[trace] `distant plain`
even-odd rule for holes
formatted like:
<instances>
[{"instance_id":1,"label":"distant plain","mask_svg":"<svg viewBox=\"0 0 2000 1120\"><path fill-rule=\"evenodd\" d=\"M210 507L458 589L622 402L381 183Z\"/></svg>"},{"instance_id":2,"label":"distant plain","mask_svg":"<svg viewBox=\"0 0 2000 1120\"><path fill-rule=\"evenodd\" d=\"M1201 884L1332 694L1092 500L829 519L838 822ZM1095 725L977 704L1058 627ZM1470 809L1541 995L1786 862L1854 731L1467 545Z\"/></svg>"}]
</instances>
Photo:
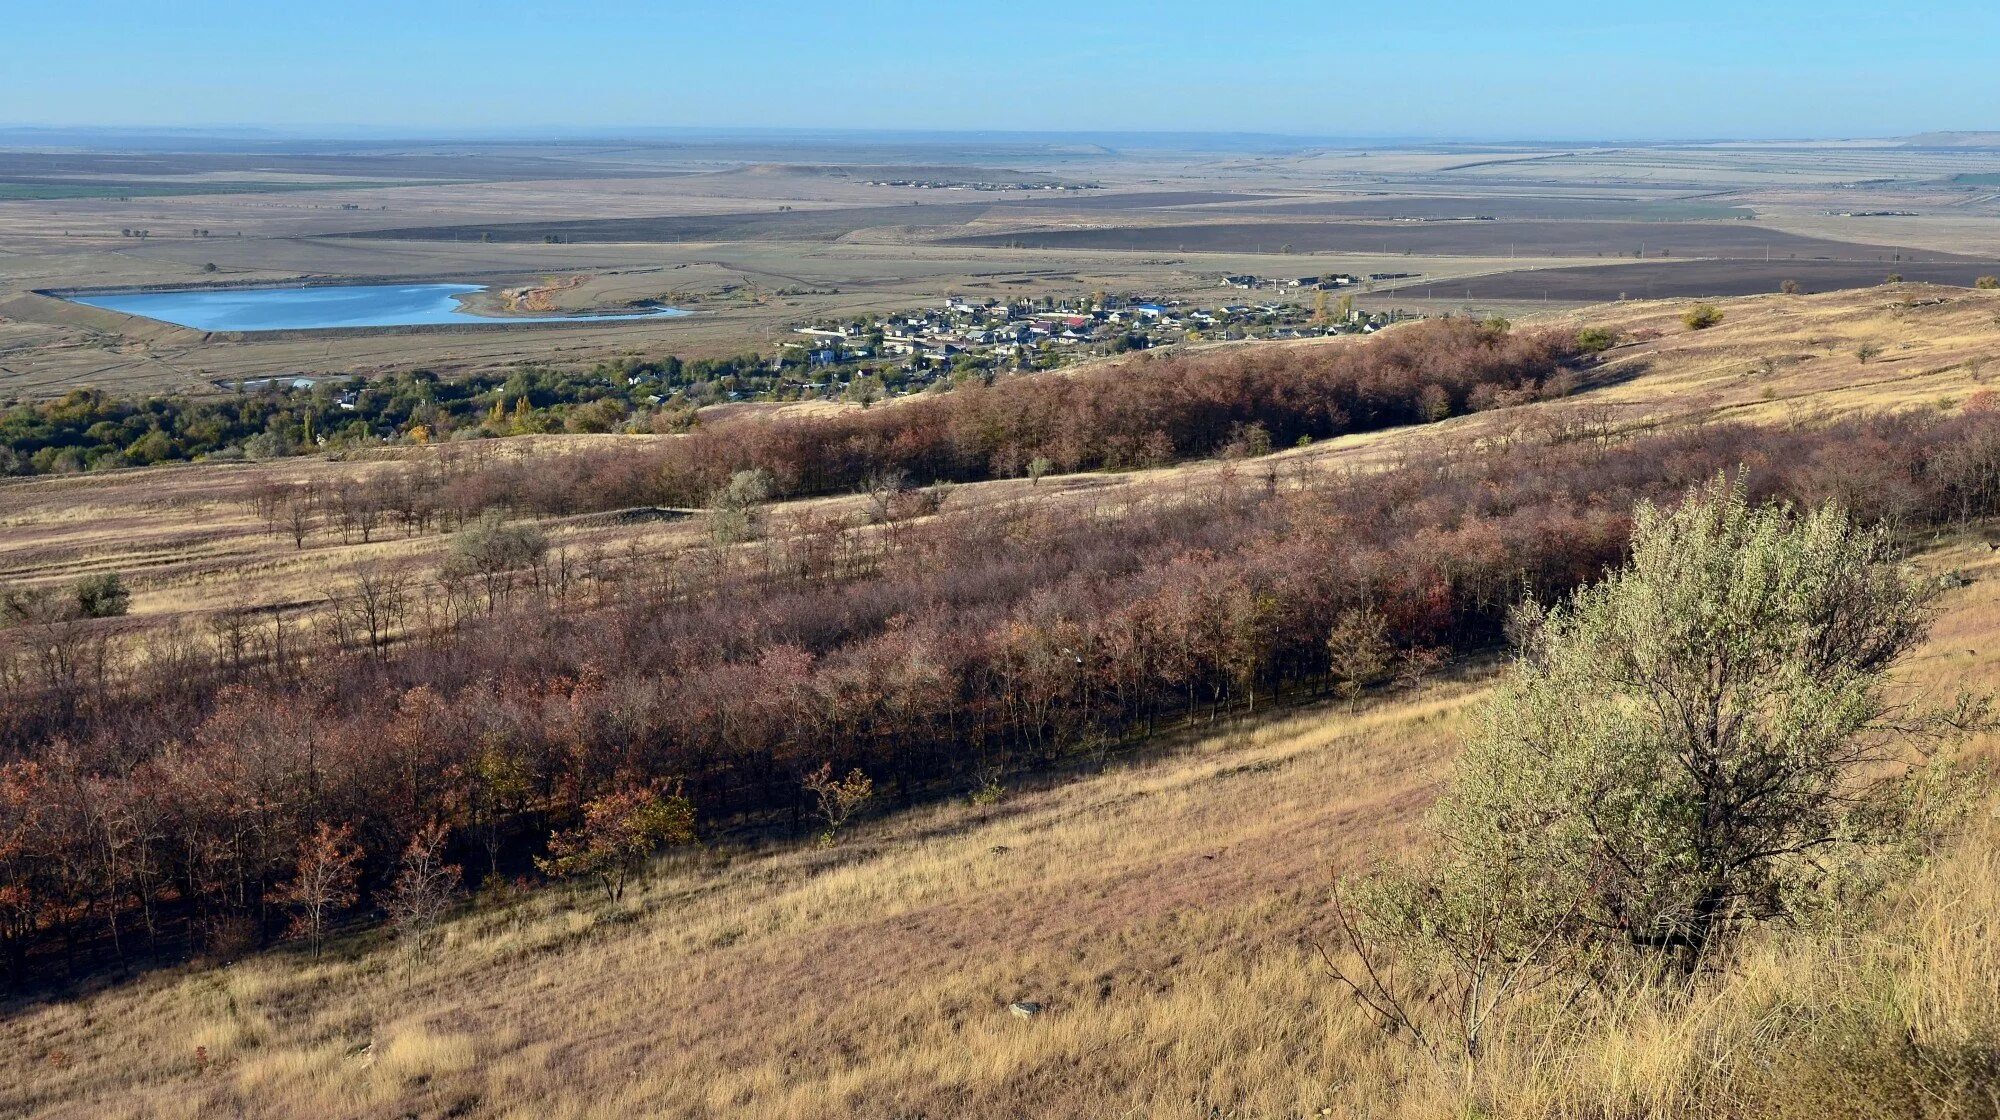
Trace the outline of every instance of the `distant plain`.
<instances>
[{"instance_id":1,"label":"distant plain","mask_svg":"<svg viewBox=\"0 0 2000 1120\"><path fill-rule=\"evenodd\" d=\"M1310 297L1222 288L1222 277L1357 274L1362 307L1511 314L1625 298L1716 297L1774 292L1788 279L1807 292L1873 286L1890 276L1960 286L2000 269L2000 149L1931 147L1914 141L1552 147L1516 145L1232 150L1186 143L1117 149L1044 140L880 142L772 138L614 143L301 143L209 152L0 150L0 397L31 398L89 386L124 392L212 391L218 379L276 374L343 375L426 368L450 375L531 362L580 365L622 355L705 357L767 349L808 319L913 310L952 295L1013 299L1107 291L1217 303ZM194 331L68 303L41 293L65 288L324 283L470 283L498 290L546 283L561 278L550 312L576 315L660 301L697 312L679 320L502 325L270 336Z\"/></svg>"}]
</instances>

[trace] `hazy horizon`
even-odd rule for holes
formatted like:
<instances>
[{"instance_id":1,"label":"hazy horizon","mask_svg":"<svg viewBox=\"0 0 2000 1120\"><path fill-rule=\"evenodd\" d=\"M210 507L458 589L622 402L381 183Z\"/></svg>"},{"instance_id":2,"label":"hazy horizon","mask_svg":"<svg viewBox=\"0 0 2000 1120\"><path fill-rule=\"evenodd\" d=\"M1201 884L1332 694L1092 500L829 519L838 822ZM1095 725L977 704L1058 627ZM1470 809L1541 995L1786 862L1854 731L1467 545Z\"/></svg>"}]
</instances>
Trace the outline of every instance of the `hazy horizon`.
<instances>
[{"instance_id":1,"label":"hazy horizon","mask_svg":"<svg viewBox=\"0 0 2000 1120\"><path fill-rule=\"evenodd\" d=\"M328 10L278 9L232 0L160 7L121 0L86 0L11 16L16 52L0 82L0 121L14 127L281 131L422 137L563 132L616 135L651 129L1083 134L1212 134L1446 142L1540 142L1878 138L1989 127L2000 120L2000 89L1991 77L1985 46L2000 37L2000 8L1959 4L1897 23L1858 3L1784 0L1749 10L1698 0L1666 14L1630 14L1572 0L1534 0L1505 9L1448 0L1361 19L1322 9L1235 20L1182 0L1143 5L1117 0L1086 10L1043 2L962 9L897 0L856 9L805 0L775 0L752 11L706 0L667 7L619 0L574 13L443 0L420 9L367 0Z\"/></svg>"},{"instance_id":2,"label":"hazy horizon","mask_svg":"<svg viewBox=\"0 0 2000 1120\"><path fill-rule=\"evenodd\" d=\"M0 121L0 146L27 141L64 141L59 146L115 145L123 141L197 141L250 144L379 144L416 142L486 144L673 142L704 143L788 141L827 144L1017 144L1025 148L1085 144L1180 151L1192 148L1296 150L1382 147L1513 148L1568 146L1581 148L1700 145L1913 143L1927 136L1966 135L1991 136L2000 145L2000 125L1992 129L1928 129L1906 133L1743 136L1585 135L1314 134L1242 130L1118 129L994 129L656 125L517 128L414 124L395 126L332 122L143 124Z\"/></svg>"}]
</instances>

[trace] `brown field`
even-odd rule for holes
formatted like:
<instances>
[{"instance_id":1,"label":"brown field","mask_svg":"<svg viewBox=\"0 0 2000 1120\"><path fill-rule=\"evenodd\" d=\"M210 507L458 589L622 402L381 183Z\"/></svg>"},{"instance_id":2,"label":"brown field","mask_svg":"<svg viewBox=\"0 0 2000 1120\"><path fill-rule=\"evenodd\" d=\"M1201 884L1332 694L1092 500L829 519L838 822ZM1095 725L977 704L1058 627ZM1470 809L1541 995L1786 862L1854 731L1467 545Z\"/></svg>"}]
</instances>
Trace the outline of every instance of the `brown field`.
<instances>
[{"instance_id":1,"label":"brown field","mask_svg":"<svg viewBox=\"0 0 2000 1120\"><path fill-rule=\"evenodd\" d=\"M1285 246L1299 253L1363 252L1424 257L1507 256L1515 252L1534 257L1638 255L1759 259L1763 256L1888 261L1900 254L1903 259L1955 260L1948 255L1803 237L1742 222L1494 221L1395 222L1289 221L1136 226L994 234L945 239L947 245L1180 252L1265 251Z\"/></svg>"},{"instance_id":2,"label":"brown field","mask_svg":"<svg viewBox=\"0 0 2000 1120\"><path fill-rule=\"evenodd\" d=\"M1568 302L1594 302L1630 299L1727 297L1778 292L1786 280L1796 281L1804 294L1879 286L1889 274L1901 275L1907 282L1969 287L1981 276L2000 274L2000 260L1985 262L1974 260L1948 264L1878 260L1862 261L1788 260L1768 261L1651 261L1581 267L1522 270L1435 282L1428 278L1399 283L1396 292L1433 298L1507 302L1541 300Z\"/></svg>"},{"instance_id":3,"label":"brown field","mask_svg":"<svg viewBox=\"0 0 2000 1120\"><path fill-rule=\"evenodd\" d=\"M1591 194L1552 194L1540 197L1530 195L1469 193L1439 196L1393 194L1307 202L1288 201L1227 206L1230 214L1254 214L1289 218L1320 217L1371 219L1419 218L1438 219L1485 217L1496 219L1579 220L1625 222L1673 222L1703 219L1737 219L1751 217L1749 206L1693 198L1622 198Z\"/></svg>"}]
</instances>

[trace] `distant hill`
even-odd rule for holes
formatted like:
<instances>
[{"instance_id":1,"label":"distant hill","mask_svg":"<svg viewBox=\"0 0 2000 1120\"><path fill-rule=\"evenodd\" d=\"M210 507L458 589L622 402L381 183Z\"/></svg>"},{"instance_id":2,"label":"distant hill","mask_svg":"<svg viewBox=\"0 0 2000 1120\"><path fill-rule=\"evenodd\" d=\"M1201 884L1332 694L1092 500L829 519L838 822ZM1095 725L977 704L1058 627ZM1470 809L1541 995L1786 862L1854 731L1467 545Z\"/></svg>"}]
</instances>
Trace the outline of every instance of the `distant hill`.
<instances>
[{"instance_id":1,"label":"distant hill","mask_svg":"<svg viewBox=\"0 0 2000 1120\"><path fill-rule=\"evenodd\" d=\"M1900 138L1901 144L1911 147L1936 148L2000 148L2000 131L1945 131L1923 133Z\"/></svg>"}]
</instances>

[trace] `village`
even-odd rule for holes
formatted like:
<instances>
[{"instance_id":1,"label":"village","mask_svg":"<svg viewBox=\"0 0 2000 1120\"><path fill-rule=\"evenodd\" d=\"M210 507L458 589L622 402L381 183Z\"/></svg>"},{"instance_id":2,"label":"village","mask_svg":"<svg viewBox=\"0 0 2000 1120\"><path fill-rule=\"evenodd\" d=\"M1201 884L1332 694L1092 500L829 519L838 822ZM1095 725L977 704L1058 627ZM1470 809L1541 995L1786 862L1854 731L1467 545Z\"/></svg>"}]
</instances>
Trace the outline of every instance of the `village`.
<instances>
[{"instance_id":1,"label":"village","mask_svg":"<svg viewBox=\"0 0 2000 1120\"><path fill-rule=\"evenodd\" d=\"M772 361L772 372L804 371L808 379L793 388L803 396L851 396L858 384L887 396L922 391L939 381L972 375L1055 368L1082 359L1192 342L1255 339L1278 340L1372 332L1411 315L1399 310L1369 312L1356 309L1351 290L1377 278L1341 274L1277 279L1240 275L1223 277L1220 285L1238 290L1270 292L1281 298L1215 304L1146 294L1098 292L1085 297L1006 300L949 296L939 305L905 312L809 322L792 329L800 337L782 343Z\"/></svg>"}]
</instances>

